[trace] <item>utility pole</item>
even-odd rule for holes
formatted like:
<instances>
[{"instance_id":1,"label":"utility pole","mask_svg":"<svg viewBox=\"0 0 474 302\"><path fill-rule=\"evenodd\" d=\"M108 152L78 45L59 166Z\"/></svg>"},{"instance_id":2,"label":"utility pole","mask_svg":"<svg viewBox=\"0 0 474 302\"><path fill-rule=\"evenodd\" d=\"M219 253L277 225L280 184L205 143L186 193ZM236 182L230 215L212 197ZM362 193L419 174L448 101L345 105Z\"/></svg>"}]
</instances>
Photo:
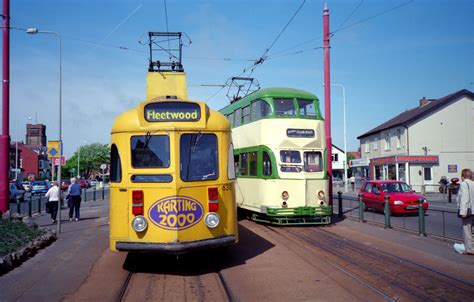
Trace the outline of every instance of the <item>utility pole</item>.
<instances>
[{"instance_id":1,"label":"utility pole","mask_svg":"<svg viewBox=\"0 0 474 302\"><path fill-rule=\"evenodd\" d=\"M0 217L1 219L1 214L7 212L9 205L9 147L10 143L9 126L9 80L10 68L9 64L10 58L10 4L9 0L3 0L2 7L2 53L2 133L0 137Z\"/></svg>"},{"instance_id":2,"label":"utility pole","mask_svg":"<svg viewBox=\"0 0 474 302\"><path fill-rule=\"evenodd\" d=\"M331 117L330 94L330 90L331 86L330 81L330 43L329 20L329 10L326 2L323 13L323 37L324 59L324 81L325 111L325 124L324 124L326 136L326 143L327 155L326 159L327 163L327 174L329 183L328 190L328 197L329 205L333 206L332 171L332 148L331 125Z\"/></svg>"}]
</instances>

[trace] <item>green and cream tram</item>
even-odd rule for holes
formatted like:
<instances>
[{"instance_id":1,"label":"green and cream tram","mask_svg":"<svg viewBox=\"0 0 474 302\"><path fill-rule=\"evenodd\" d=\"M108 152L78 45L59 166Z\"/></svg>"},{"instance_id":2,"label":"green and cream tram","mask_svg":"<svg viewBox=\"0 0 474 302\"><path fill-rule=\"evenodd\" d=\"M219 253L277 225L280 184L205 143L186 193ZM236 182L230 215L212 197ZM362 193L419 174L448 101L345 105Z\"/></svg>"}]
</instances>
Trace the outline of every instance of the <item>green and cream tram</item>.
<instances>
[{"instance_id":1,"label":"green and cream tram","mask_svg":"<svg viewBox=\"0 0 474 302\"><path fill-rule=\"evenodd\" d=\"M249 217L257 221L263 221L278 224L329 224L332 211L327 199L328 189L325 155L327 151L325 143L324 122L319 107L319 100L314 94L301 90L286 88L269 88L256 91L220 110L228 119L232 127L232 137L234 145L234 157L237 174L236 197L238 206L250 213Z\"/></svg>"}]
</instances>

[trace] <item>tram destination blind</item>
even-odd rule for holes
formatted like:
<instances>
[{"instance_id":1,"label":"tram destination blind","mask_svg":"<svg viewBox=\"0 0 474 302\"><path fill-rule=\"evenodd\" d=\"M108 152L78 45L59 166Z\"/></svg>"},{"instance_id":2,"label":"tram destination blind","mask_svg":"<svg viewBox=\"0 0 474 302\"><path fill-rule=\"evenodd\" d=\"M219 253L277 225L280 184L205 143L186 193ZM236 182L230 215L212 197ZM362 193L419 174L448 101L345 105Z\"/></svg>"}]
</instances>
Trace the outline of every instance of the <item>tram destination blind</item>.
<instances>
[{"instance_id":1,"label":"tram destination blind","mask_svg":"<svg viewBox=\"0 0 474 302\"><path fill-rule=\"evenodd\" d=\"M287 135L288 137L303 138L311 138L315 137L315 133L313 129L287 129Z\"/></svg>"},{"instance_id":2,"label":"tram destination blind","mask_svg":"<svg viewBox=\"0 0 474 302\"><path fill-rule=\"evenodd\" d=\"M199 121L201 117L201 109L199 104L187 102L158 102L156 103L151 103L146 105L144 109L144 116L146 121L151 122L192 122Z\"/></svg>"}]
</instances>

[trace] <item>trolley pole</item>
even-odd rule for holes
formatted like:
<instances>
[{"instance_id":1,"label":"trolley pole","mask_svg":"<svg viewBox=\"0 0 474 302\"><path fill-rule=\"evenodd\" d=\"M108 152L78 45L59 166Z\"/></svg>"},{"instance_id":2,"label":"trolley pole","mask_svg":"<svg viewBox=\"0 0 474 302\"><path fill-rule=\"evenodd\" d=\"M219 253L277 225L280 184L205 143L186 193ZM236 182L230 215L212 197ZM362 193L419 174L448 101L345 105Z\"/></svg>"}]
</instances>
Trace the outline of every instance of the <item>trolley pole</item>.
<instances>
[{"instance_id":1,"label":"trolley pole","mask_svg":"<svg viewBox=\"0 0 474 302\"><path fill-rule=\"evenodd\" d=\"M2 7L2 88L2 132L0 138L0 218L2 217L1 214L7 212L9 204L9 147L10 143L9 128L9 100L10 94L9 90L10 60L10 0L3 0Z\"/></svg>"},{"instance_id":2,"label":"trolley pole","mask_svg":"<svg viewBox=\"0 0 474 302\"><path fill-rule=\"evenodd\" d=\"M330 45L329 18L329 10L326 2L323 12L323 27L324 35L323 33L324 63L324 83L325 117L325 125L324 123L326 138L326 150L327 174L329 186L328 189L328 199L329 203L332 209L333 202L332 173L332 148L331 125L331 117L330 94Z\"/></svg>"}]
</instances>

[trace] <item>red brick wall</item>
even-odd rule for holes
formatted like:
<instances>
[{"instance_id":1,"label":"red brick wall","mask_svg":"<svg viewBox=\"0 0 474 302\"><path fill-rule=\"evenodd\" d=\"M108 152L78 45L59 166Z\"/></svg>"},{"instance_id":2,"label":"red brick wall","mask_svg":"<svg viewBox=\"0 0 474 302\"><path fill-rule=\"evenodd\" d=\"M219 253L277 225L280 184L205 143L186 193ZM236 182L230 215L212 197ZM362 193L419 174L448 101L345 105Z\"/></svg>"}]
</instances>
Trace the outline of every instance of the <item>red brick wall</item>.
<instances>
[{"instance_id":1,"label":"red brick wall","mask_svg":"<svg viewBox=\"0 0 474 302\"><path fill-rule=\"evenodd\" d=\"M22 144L19 144L18 147L21 151L21 168L25 170L23 176L24 174L25 179L27 178L29 174L34 174L37 178L38 174L38 157L39 155L35 152L27 148Z\"/></svg>"}]
</instances>

